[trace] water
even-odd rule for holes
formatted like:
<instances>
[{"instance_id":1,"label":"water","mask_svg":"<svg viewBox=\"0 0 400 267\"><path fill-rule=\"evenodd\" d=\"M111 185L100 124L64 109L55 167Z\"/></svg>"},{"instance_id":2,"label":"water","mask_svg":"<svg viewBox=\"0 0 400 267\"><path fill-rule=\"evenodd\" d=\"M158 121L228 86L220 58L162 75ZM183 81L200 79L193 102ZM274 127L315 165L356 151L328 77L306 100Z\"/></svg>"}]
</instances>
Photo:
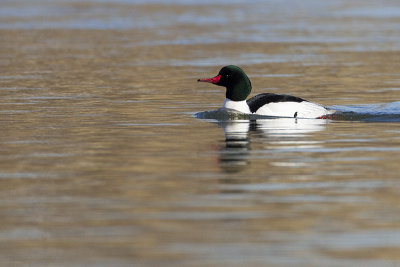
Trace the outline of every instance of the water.
<instances>
[{"instance_id":1,"label":"water","mask_svg":"<svg viewBox=\"0 0 400 267\"><path fill-rule=\"evenodd\" d=\"M250 4L239 1L70 1L2 1L0 8L0 121L2 132L0 140L0 261L3 266L345 266L397 266L400 262L399 172L400 148L400 94L399 54L400 4L396 1L254 1ZM217 112L224 99L224 88L195 82L199 78L215 75L224 64L239 64L252 79L253 95L264 92L291 94L340 110L343 116L329 120L252 118Z\"/></svg>"}]
</instances>

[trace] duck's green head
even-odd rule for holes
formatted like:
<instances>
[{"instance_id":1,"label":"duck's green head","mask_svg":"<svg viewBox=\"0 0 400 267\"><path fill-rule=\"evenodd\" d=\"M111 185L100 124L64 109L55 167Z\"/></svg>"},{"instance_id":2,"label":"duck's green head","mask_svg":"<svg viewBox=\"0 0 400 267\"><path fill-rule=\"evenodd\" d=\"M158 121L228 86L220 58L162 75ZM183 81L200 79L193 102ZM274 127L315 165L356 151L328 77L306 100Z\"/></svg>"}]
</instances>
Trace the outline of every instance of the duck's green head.
<instances>
[{"instance_id":1,"label":"duck's green head","mask_svg":"<svg viewBox=\"0 0 400 267\"><path fill-rule=\"evenodd\" d=\"M198 82L209 82L217 85L226 87L226 98L235 101L242 101L246 99L250 93L252 88L251 83L248 77L241 68L233 65L229 65L224 67L219 71L218 75L212 78L208 79L199 79Z\"/></svg>"}]
</instances>

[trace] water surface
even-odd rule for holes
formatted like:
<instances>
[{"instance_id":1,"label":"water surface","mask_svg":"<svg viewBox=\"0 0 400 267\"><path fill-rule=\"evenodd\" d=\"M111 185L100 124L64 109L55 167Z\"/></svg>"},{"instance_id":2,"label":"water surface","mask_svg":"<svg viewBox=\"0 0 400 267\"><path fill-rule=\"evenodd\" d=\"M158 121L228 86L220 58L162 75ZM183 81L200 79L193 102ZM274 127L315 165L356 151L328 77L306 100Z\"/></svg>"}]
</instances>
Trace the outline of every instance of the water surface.
<instances>
[{"instance_id":1,"label":"water surface","mask_svg":"<svg viewBox=\"0 0 400 267\"><path fill-rule=\"evenodd\" d=\"M255 1L250 4L239 1L61 1L19 1L2 1L0 8L0 121L2 132L0 139L0 262L6 266L258 266L396 266L400 261L399 173L400 149L399 125L400 55L399 51L400 7L397 1ZM346 116L337 120L304 120L287 119L212 117L200 118L196 114L218 110L224 99L224 88L195 82L198 78L212 76L225 64L241 65L252 81L253 95L264 92L292 94L342 111Z\"/></svg>"}]
</instances>

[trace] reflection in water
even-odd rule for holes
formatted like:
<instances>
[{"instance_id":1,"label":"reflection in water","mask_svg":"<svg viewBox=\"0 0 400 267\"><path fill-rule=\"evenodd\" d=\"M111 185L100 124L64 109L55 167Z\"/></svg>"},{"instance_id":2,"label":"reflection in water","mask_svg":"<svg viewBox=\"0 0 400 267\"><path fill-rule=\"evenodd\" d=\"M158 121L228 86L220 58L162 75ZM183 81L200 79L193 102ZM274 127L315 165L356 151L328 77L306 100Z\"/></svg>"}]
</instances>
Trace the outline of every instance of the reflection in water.
<instances>
[{"instance_id":1,"label":"reflection in water","mask_svg":"<svg viewBox=\"0 0 400 267\"><path fill-rule=\"evenodd\" d=\"M287 137L292 136L305 136L310 133L324 130L326 125L330 120L316 119L306 119L284 118L276 118L274 119L261 119L257 120L256 128L264 134L264 136L272 136L270 135Z\"/></svg>"},{"instance_id":2,"label":"reflection in water","mask_svg":"<svg viewBox=\"0 0 400 267\"><path fill-rule=\"evenodd\" d=\"M219 126L223 128L225 135L225 147L220 149L220 156L219 160L220 166L225 172L232 173L238 172L242 170L250 164L247 158L248 152L250 148L250 143L248 135L250 124L250 120L240 120L238 121L223 121L218 123Z\"/></svg>"},{"instance_id":3,"label":"reflection in water","mask_svg":"<svg viewBox=\"0 0 400 267\"><path fill-rule=\"evenodd\" d=\"M223 128L225 136L225 147L221 148L219 161L221 169L228 173L234 173L239 172L246 168L249 164L249 157L251 133L255 133L263 138L267 138L272 136L277 137L304 137L310 133L324 130L328 120L314 119L275 118L273 119L245 120L238 120L222 121L218 122L218 125ZM304 145L304 141L291 141L292 145Z\"/></svg>"}]
</instances>

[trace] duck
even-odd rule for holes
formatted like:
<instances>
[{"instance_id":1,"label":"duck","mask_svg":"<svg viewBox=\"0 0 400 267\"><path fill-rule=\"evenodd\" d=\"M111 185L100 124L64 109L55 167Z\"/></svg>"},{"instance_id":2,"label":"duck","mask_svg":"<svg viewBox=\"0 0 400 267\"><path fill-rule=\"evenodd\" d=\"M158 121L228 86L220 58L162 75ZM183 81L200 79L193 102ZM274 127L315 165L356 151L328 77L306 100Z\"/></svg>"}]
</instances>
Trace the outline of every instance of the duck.
<instances>
[{"instance_id":1,"label":"duck","mask_svg":"<svg viewBox=\"0 0 400 267\"><path fill-rule=\"evenodd\" d=\"M198 82L202 82L211 83L218 86L226 87L226 97L222 107L224 109L231 110L247 114L254 114L273 117L310 118L321 118L326 119L336 112L336 111L319 104L307 101L307 100L294 96L284 94L264 93L256 95L248 99L246 98L251 94L252 86L250 80L243 70L239 67L234 65L223 66L216 77L205 79L198 79Z\"/></svg>"}]
</instances>

